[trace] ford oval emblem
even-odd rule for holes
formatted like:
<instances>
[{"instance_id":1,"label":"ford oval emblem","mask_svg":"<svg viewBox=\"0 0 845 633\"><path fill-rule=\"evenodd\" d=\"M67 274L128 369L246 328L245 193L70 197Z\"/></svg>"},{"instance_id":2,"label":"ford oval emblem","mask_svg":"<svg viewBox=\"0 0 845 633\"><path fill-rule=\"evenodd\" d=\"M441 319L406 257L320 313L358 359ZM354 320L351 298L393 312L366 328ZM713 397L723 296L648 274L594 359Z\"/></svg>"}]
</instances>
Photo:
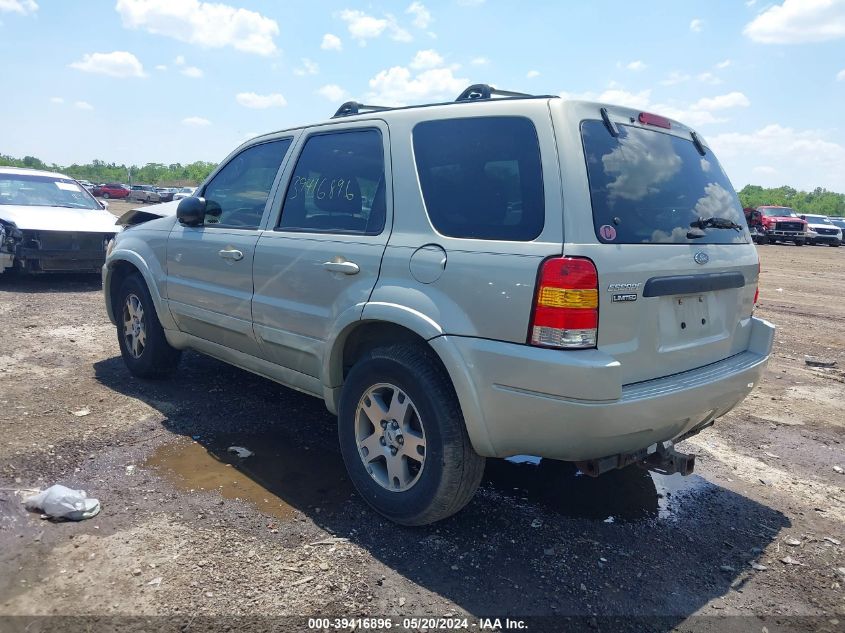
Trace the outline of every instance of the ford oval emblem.
<instances>
[{"instance_id":1,"label":"ford oval emblem","mask_svg":"<svg viewBox=\"0 0 845 633\"><path fill-rule=\"evenodd\" d=\"M709 262L709 257L707 253L702 251L695 253L694 260L697 264L703 265Z\"/></svg>"}]
</instances>

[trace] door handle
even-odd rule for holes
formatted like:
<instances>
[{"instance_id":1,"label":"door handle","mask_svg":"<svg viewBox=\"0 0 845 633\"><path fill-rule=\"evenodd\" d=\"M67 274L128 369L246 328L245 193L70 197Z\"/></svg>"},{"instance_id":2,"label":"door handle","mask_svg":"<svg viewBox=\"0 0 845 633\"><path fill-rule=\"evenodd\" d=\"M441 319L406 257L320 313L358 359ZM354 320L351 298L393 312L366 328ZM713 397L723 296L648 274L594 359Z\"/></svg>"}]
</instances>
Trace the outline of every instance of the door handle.
<instances>
[{"instance_id":1,"label":"door handle","mask_svg":"<svg viewBox=\"0 0 845 633\"><path fill-rule=\"evenodd\" d=\"M243 259L243 253L239 250L232 248L226 248L219 251L218 254L221 257L225 259L236 261Z\"/></svg>"},{"instance_id":2,"label":"door handle","mask_svg":"<svg viewBox=\"0 0 845 633\"><path fill-rule=\"evenodd\" d=\"M322 264L326 271L351 275L356 274L360 272L360 268L356 263L347 261L327 261Z\"/></svg>"}]
</instances>

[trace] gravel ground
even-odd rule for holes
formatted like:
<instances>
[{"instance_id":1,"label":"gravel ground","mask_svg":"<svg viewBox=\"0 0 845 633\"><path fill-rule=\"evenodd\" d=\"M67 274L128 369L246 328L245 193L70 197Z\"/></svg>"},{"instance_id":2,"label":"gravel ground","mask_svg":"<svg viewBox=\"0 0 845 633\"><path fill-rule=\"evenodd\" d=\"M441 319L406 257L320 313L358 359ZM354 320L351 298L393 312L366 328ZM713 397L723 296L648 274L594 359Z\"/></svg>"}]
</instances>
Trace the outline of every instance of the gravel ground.
<instances>
[{"instance_id":1,"label":"gravel ground","mask_svg":"<svg viewBox=\"0 0 845 633\"><path fill-rule=\"evenodd\" d=\"M761 246L762 272L760 315L779 326L775 350L764 380L747 401L684 447L698 454L697 475L664 477L631 468L594 479L578 477L570 466L545 460L489 460L483 486L471 504L456 516L428 528L400 528L372 513L350 488L337 447L334 420L319 401L198 354L187 353L175 379L148 383L131 377L120 360L115 334L105 315L98 279L62 276L0 281L0 630L18 630L52 621L9 616L88 616L73 623L144 630L172 627L307 630L308 621L290 616L355 617L466 617L469 630L484 630L484 618L525 617L531 631L587 627L600 630L843 630L844 535L845 335L845 248ZM55 523L23 511L22 492L55 483L83 489L103 502L101 515L79 523ZM826 371L805 366L805 353L837 360L838 368ZM408 628L436 630L442 622L406 622ZM243 446L256 453L242 460L227 447Z\"/></svg>"}]
</instances>

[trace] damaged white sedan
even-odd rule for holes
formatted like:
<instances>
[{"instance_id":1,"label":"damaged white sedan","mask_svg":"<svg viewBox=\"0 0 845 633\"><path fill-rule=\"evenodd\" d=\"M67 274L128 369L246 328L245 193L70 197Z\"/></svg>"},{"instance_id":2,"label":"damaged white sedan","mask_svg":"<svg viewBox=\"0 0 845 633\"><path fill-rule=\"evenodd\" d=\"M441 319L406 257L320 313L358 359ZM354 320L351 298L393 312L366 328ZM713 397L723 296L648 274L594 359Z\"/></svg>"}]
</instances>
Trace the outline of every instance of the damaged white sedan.
<instances>
[{"instance_id":1,"label":"damaged white sedan","mask_svg":"<svg viewBox=\"0 0 845 633\"><path fill-rule=\"evenodd\" d=\"M108 243L120 229L115 223L115 217L78 182L62 174L36 170L0 166L0 274L16 271L31 273L60 272L98 273L105 260Z\"/></svg>"}]
</instances>

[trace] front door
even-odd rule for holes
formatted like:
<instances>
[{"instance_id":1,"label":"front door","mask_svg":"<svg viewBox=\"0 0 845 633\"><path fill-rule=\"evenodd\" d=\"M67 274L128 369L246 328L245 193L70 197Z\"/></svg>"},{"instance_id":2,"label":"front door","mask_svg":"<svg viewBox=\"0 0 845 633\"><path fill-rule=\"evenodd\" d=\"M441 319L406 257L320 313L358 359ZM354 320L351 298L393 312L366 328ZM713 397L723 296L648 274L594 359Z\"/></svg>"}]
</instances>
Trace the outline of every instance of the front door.
<instances>
[{"instance_id":1,"label":"front door","mask_svg":"<svg viewBox=\"0 0 845 633\"><path fill-rule=\"evenodd\" d=\"M258 348L252 329L251 303L253 291L252 269L256 243L270 192L291 142L289 137L251 146L239 153L215 174L202 193L206 200L207 213L202 226L190 227L177 223L169 236L167 250L167 292L170 309L180 330L188 334L234 349L257 356Z\"/></svg>"},{"instance_id":2,"label":"front door","mask_svg":"<svg viewBox=\"0 0 845 633\"><path fill-rule=\"evenodd\" d=\"M382 122L367 122L366 126L349 124L311 129L303 140L295 166L286 183L280 216L259 238L255 254L253 314L255 334L266 359L311 377L319 378L325 345L333 326L343 313L356 312L358 318L375 285L389 232L392 189L386 154L389 150L388 129Z\"/></svg>"}]
</instances>

